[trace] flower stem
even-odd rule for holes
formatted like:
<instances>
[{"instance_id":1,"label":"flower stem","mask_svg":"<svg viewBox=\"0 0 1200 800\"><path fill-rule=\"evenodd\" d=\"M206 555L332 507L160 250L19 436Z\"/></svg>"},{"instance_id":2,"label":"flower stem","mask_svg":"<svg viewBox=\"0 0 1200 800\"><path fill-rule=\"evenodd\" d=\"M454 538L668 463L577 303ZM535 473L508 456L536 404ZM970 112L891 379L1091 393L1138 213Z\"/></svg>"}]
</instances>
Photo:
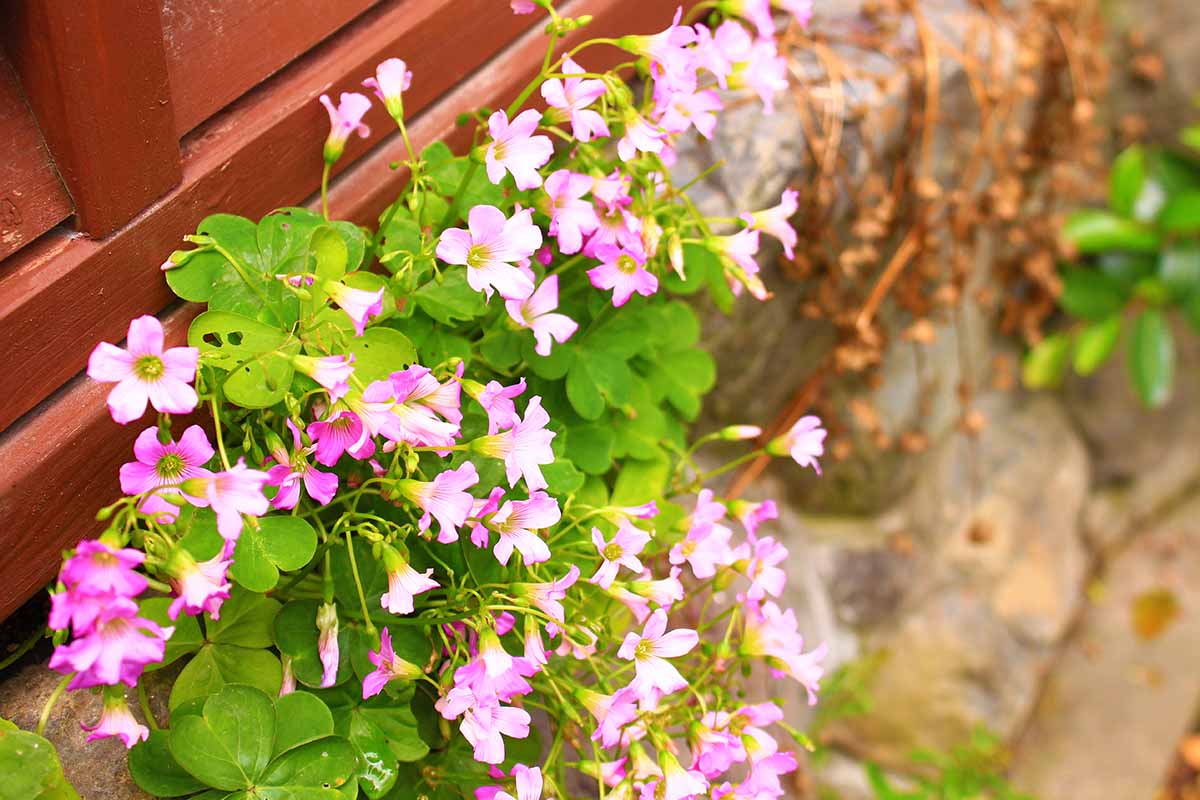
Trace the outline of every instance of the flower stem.
<instances>
[{"instance_id":1,"label":"flower stem","mask_svg":"<svg viewBox=\"0 0 1200 800\"><path fill-rule=\"evenodd\" d=\"M356 558L352 544L352 535L348 530L345 539L351 570L357 593L359 598L365 626L368 632L373 635L376 630L370 618L364 590L357 565Z\"/></svg>"},{"instance_id":2,"label":"flower stem","mask_svg":"<svg viewBox=\"0 0 1200 800\"><path fill-rule=\"evenodd\" d=\"M331 167L332 166L329 162L325 162L322 172L321 185L321 204L323 217L327 222L329 219L328 196L328 183Z\"/></svg>"},{"instance_id":3,"label":"flower stem","mask_svg":"<svg viewBox=\"0 0 1200 800\"><path fill-rule=\"evenodd\" d=\"M69 681L77 673L71 672L64 676L59 682L47 700L40 715L35 731L40 736L44 734L48 722L53 709L63 692L66 688Z\"/></svg>"},{"instance_id":4,"label":"flower stem","mask_svg":"<svg viewBox=\"0 0 1200 800\"><path fill-rule=\"evenodd\" d=\"M152 731L159 731L159 726L155 717L149 705L149 701L143 681L139 681L137 689L139 705L148 726Z\"/></svg>"},{"instance_id":5,"label":"flower stem","mask_svg":"<svg viewBox=\"0 0 1200 800\"><path fill-rule=\"evenodd\" d=\"M214 395L210 398L212 417L213 415L215 436L221 460L225 470L229 470L231 466L225 448L223 441L222 429L216 396Z\"/></svg>"}]
</instances>

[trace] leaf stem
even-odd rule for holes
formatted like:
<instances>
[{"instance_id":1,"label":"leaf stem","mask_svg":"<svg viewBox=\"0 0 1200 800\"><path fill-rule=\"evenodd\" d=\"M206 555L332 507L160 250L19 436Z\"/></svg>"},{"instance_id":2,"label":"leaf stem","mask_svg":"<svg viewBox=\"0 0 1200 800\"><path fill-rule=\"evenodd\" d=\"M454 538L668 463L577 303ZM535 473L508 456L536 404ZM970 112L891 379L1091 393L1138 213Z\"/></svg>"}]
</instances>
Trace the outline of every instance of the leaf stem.
<instances>
[{"instance_id":1,"label":"leaf stem","mask_svg":"<svg viewBox=\"0 0 1200 800\"><path fill-rule=\"evenodd\" d=\"M373 635L377 631L369 615L369 611L365 597L365 593L362 584L352 543L352 535L348 530L345 535L345 539L351 571L360 603L363 616L364 623L368 632Z\"/></svg>"},{"instance_id":2,"label":"leaf stem","mask_svg":"<svg viewBox=\"0 0 1200 800\"><path fill-rule=\"evenodd\" d=\"M72 672L63 676L47 700L40 715L35 731L40 736L44 734L48 722L53 709L66 687L71 678L77 673Z\"/></svg>"}]
</instances>

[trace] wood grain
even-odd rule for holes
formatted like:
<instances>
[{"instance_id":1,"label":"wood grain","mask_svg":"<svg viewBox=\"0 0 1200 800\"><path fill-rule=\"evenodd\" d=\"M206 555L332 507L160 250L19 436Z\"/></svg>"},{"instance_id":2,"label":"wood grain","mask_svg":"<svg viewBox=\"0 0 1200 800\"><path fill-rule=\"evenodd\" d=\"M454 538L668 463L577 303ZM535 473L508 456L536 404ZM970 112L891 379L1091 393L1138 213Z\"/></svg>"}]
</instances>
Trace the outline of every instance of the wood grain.
<instances>
[{"instance_id":1,"label":"wood grain","mask_svg":"<svg viewBox=\"0 0 1200 800\"><path fill-rule=\"evenodd\" d=\"M71 2L8 2L3 29L7 50L60 173L74 201L77 230L102 238L124 224L178 182L181 172L157 0L125 0L118 15L105 0L75 0Z\"/></svg>"}]
</instances>

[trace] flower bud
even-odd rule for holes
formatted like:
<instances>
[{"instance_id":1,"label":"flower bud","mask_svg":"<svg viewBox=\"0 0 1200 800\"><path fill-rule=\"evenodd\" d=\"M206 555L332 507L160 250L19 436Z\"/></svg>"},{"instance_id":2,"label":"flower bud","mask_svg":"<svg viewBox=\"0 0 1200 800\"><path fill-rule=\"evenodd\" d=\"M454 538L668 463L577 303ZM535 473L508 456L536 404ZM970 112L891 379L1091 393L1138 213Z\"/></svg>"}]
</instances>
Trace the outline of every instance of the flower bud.
<instances>
[{"instance_id":1,"label":"flower bud","mask_svg":"<svg viewBox=\"0 0 1200 800\"><path fill-rule=\"evenodd\" d=\"M721 429L718 433L718 438L727 441L738 441L752 439L759 437L762 433L761 427L750 425L732 425Z\"/></svg>"}]
</instances>

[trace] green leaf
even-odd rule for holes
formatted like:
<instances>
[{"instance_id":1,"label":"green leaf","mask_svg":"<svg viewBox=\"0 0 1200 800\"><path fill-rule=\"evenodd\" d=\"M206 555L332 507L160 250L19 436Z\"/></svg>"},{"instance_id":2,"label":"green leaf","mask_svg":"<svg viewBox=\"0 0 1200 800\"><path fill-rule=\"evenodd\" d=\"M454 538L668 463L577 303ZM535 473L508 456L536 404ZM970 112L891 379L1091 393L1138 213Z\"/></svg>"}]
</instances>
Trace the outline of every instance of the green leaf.
<instances>
[{"instance_id":1,"label":"green leaf","mask_svg":"<svg viewBox=\"0 0 1200 800\"><path fill-rule=\"evenodd\" d=\"M1157 266L1157 253L1128 253L1115 251L1100 254L1097 259L1099 269L1125 292L1131 290L1138 282L1154 273Z\"/></svg>"},{"instance_id":2,"label":"green leaf","mask_svg":"<svg viewBox=\"0 0 1200 800\"><path fill-rule=\"evenodd\" d=\"M269 647L273 642L272 632L274 620L281 607L279 601L256 593L236 588L231 592L231 597L221 605L219 619L212 619L205 614L207 641L217 644L254 648Z\"/></svg>"},{"instance_id":3,"label":"green leaf","mask_svg":"<svg viewBox=\"0 0 1200 800\"><path fill-rule=\"evenodd\" d=\"M275 732L275 710L270 696L251 686L226 686L205 701L202 716L186 716L177 721L171 731L169 741L170 750L179 764L207 786L230 791L256 786L270 763Z\"/></svg>"},{"instance_id":4,"label":"green leaf","mask_svg":"<svg viewBox=\"0 0 1200 800\"><path fill-rule=\"evenodd\" d=\"M524 337L522 343L522 356L533 373L539 377L548 380L557 381L567 374L576 359L576 350L570 347L562 346L553 347L549 356L543 357L537 354L534 349L535 343L532 337Z\"/></svg>"},{"instance_id":5,"label":"green leaf","mask_svg":"<svg viewBox=\"0 0 1200 800\"><path fill-rule=\"evenodd\" d=\"M558 458L552 463L542 467L543 474L548 484L548 490L554 495L568 495L574 493L582 486L586 476L577 469L574 464L564 458Z\"/></svg>"},{"instance_id":6,"label":"green leaf","mask_svg":"<svg viewBox=\"0 0 1200 800\"><path fill-rule=\"evenodd\" d=\"M248 521L236 545L230 576L243 587L254 592L265 592L275 588L281 571L297 570L308 564L315 552L317 544L316 532L309 523L300 517L276 515Z\"/></svg>"},{"instance_id":7,"label":"green leaf","mask_svg":"<svg viewBox=\"0 0 1200 800\"><path fill-rule=\"evenodd\" d=\"M1065 373L1070 353L1071 338L1062 333L1049 335L1032 348L1025 357L1022 369L1022 377L1024 385L1032 389L1042 389L1055 387L1060 384Z\"/></svg>"},{"instance_id":8,"label":"green leaf","mask_svg":"<svg viewBox=\"0 0 1200 800\"><path fill-rule=\"evenodd\" d=\"M1082 253L1094 253L1109 250L1118 250L1138 252L1156 252L1160 246L1160 239L1157 233L1132 220L1125 219L1109 212L1094 210L1081 210L1071 214L1062 230L1062 236Z\"/></svg>"},{"instance_id":9,"label":"green leaf","mask_svg":"<svg viewBox=\"0 0 1200 800\"><path fill-rule=\"evenodd\" d=\"M0 777L0 800L79 800L79 796L63 775L62 767L54 746L46 739L33 733L17 729L15 725L4 720L4 725L0 726Z\"/></svg>"},{"instance_id":10,"label":"green leaf","mask_svg":"<svg viewBox=\"0 0 1200 800\"><path fill-rule=\"evenodd\" d=\"M1173 298L1184 298L1200 290L1200 245L1180 242L1167 249L1160 255L1158 275Z\"/></svg>"},{"instance_id":11,"label":"green leaf","mask_svg":"<svg viewBox=\"0 0 1200 800\"><path fill-rule=\"evenodd\" d=\"M344 220L338 220L330 223L340 234L347 249L347 259L345 272L353 272L363 267L363 261L369 241L368 234L363 227Z\"/></svg>"},{"instance_id":12,"label":"green leaf","mask_svg":"<svg viewBox=\"0 0 1200 800\"><path fill-rule=\"evenodd\" d=\"M373 327L367 329L362 336L353 338L346 349L355 356L354 365L355 375L365 384L388 377L393 372L401 370L417 361L417 353L412 341L400 331L386 327Z\"/></svg>"},{"instance_id":13,"label":"green leaf","mask_svg":"<svg viewBox=\"0 0 1200 800\"><path fill-rule=\"evenodd\" d=\"M1159 215L1158 223L1161 228L1169 233L1182 234L1195 234L1200 233L1200 190L1190 190L1177 194L1173 194L1169 196L1165 205Z\"/></svg>"},{"instance_id":14,"label":"green leaf","mask_svg":"<svg viewBox=\"0 0 1200 800\"><path fill-rule=\"evenodd\" d=\"M336 733L347 738L355 748L359 757L359 783L370 798L383 797L396 783L399 763L419 761L429 754L429 747L419 734L417 720L410 707L414 688L409 684L395 691L389 688L388 692L364 701L349 688L330 693L329 698Z\"/></svg>"},{"instance_id":15,"label":"green leaf","mask_svg":"<svg viewBox=\"0 0 1200 800\"><path fill-rule=\"evenodd\" d=\"M286 604L274 621L274 640L281 653L291 656L293 674L300 683L315 688L322 686L323 666L319 658L318 643L319 632L316 625L316 617L320 603L314 600L298 600ZM338 638L340 659L336 679L337 685L351 678L351 664L348 655L350 651L350 630L346 625L340 625Z\"/></svg>"},{"instance_id":16,"label":"green leaf","mask_svg":"<svg viewBox=\"0 0 1200 800\"><path fill-rule=\"evenodd\" d=\"M321 699L308 692L296 691L277 699L275 703L276 728L272 754L274 758L296 747L330 736L334 734L334 725L331 712Z\"/></svg>"},{"instance_id":17,"label":"green leaf","mask_svg":"<svg viewBox=\"0 0 1200 800\"><path fill-rule=\"evenodd\" d=\"M627 400L633 376L626 361L610 353L586 350L577 357L567 373L566 392L571 405L582 418L589 420L598 419L602 414L606 404L617 406L623 404Z\"/></svg>"},{"instance_id":18,"label":"green leaf","mask_svg":"<svg viewBox=\"0 0 1200 800\"><path fill-rule=\"evenodd\" d=\"M411 297L418 307L435 320L444 324L452 325L457 321L469 321L484 314L487 308L484 294L476 291L467 284L465 268L449 268L441 274L441 281L430 280L418 289Z\"/></svg>"},{"instance_id":19,"label":"green leaf","mask_svg":"<svg viewBox=\"0 0 1200 800\"><path fill-rule=\"evenodd\" d=\"M1180 134L1180 141L1187 146L1200 151L1200 125L1193 125L1182 130Z\"/></svg>"},{"instance_id":20,"label":"green leaf","mask_svg":"<svg viewBox=\"0 0 1200 800\"><path fill-rule=\"evenodd\" d=\"M1101 366L1109 357L1115 349L1121 333L1122 321L1120 314L1115 314L1108 319L1088 325L1078 336L1075 342L1074 359L1074 370L1081 375L1089 375Z\"/></svg>"},{"instance_id":21,"label":"green leaf","mask_svg":"<svg viewBox=\"0 0 1200 800\"><path fill-rule=\"evenodd\" d=\"M208 310L191 322L188 337L189 344L200 349L202 362L230 373L223 384L223 391L229 401L246 408L265 408L282 400L289 390L294 373L290 358L299 352L300 344L285 332L245 316L225 311Z\"/></svg>"},{"instance_id":22,"label":"green leaf","mask_svg":"<svg viewBox=\"0 0 1200 800\"><path fill-rule=\"evenodd\" d=\"M1120 310L1126 302L1126 297L1120 286L1100 271L1088 269L1072 269L1063 274L1063 290L1058 299L1058 304L1074 317L1093 321L1103 320Z\"/></svg>"},{"instance_id":23,"label":"green leaf","mask_svg":"<svg viewBox=\"0 0 1200 800\"><path fill-rule=\"evenodd\" d=\"M1175 359L1173 338L1165 318L1158 309L1146 309L1135 319L1128 347L1128 365L1132 382L1142 402L1149 407L1161 407L1171 394Z\"/></svg>"},{"instance_id":24,"label":"green leaf","mask_svg":"<svg viewBox=\"0 0 1200 800\"><path fill-rule=\"evenodd\" d=\"M713 387L716 377L716 367L712 357L706 352L696 348L664 354L658 362L659 372L659 383L665 391L666 397L685 419L692 420L698 416L701 405L701 396Z\"/></svg>"},{"instance_id":25,"label":"green leaf","mask_svg":"<svg viewBox=\"0 0 1200 800\"><path fill-rule=\"evenodd\" d=\"M141 742L129 751L128 764L131 775L139 787L157 797L177 797L194 793L206 788L206 784L194 777L178 763L169 748L170 731L159 730L151 732L147 740ZM178 721L173 717L173 723Z\"/></svg>"},{"instance_id":26,"label":"green leaf","mask_svg":"<svg viewBox=\"0 0 1200 800\"><path fill-rule=\"evenodd\" d=\"M346 275L349 259L349 251L341 233L330 226L322 226L315 229L311 235L309 247L313 257L316 279L308 291L313 299L305 302L309 309L320 307L325 301L327 296L323 286L323 281L339 281Z\"/></svg>"},{"instance_id":27,"label":"green leaf","mask_svg":"<svg viewBox=\"0 0 1200 800\"><path fill-rule=\"evenodd\" d=\"M670 474L670 462L665 453L660 452L655 458L645 460L631 459L625 461L616 479L611 500L612 504L623 506L641 504L657 498L662 494Z\"/></svg>"},{"instance_id":28,"label":"green leaf","mask_svg":"<svg viewBox=\"0 0 1200 800\"><path fill-rule=\"evenodd\" d=\"M492 331L481 341L479 346L481 354L488 364L500 370L508 370L520 362L523 338L522 334L511 330L502 329Z\"/></svg>"},{"instance_id":29,"label":"green leaf","mask_svg":"<svg viewBox=\"0 0 1200 800\"><path fill-rule=\"evenodd\" d=\"M611 468L614 437L613 427L604 424L572 426L567 442L567 453L571 461L586 473L600 476Z\"/></svg>"},{"instance_id":30,"label":"green leaf","mask_svg":"<svg viewBox=\"0 0 1200 800\"><path fill-rule=\"evenodd\" d=\"M336 791L355 780L356 756L351 744L345 739L338 737L328 737L289 751L270 764L266 773L259 782L261 788L251 796L268 800L281 800L294 797L331 798L340 796Z\"/></svg>"},{"instance_id":31,"label":"green leaf","mask_svg":"<svg viewBox=\"0 0 1200 800\"><path fill-rule=\"evenodd\" d=\"M163 668L183 656L198 651L204 642L199 623L195 617L182 614L175 620L170 620L168 611L173 599L166 597L155 597L142 600L139 605L141 615L162 626L174 626L174 633L166 642L163 661L147 666L146 671L152 671Z\"/></svg>"},{"instance_id":32,"label":"green leaf","mask_svg":"<svg viewBox=\"0 0 1200 800\"><path fill-rule=\"evenodd\" d=\"M667 290L673 293L687 295L694 294L707 285L709 275L715 272L719 274L722 270L719 259L716 255L703 246L687 242L683 247L685 279L680 279L673 269L666 273L663 280Z\"/></svg>"},{"instance_id":33,"label":"green leaf","mask_svg":"<svg viewBox=\"0 0 1200 800\"><path fill-rule=\"evenodd\" d=\"M1131 217L1138 197L1142 190L1146 177L1146 153L1140 145L1134 145L1122 151L1113 162L1109 178L1109 205L1112 210L1125 217Z\"/></svg>"},{"instance_id":34,"label":"green leaf","mask_svg":"<svg viewBox=\"0 0 1200 800\"><path fill-rule=\"evenodd\" d=\"M281 685L282 671L279 659L271 651L227 645L206 644L183 669L172 688L168 705L172 713L178 707L190 701L211 695L230 685L243 684L256 687L271 695L277 694Z\"/></svg>"}]
</instances>

